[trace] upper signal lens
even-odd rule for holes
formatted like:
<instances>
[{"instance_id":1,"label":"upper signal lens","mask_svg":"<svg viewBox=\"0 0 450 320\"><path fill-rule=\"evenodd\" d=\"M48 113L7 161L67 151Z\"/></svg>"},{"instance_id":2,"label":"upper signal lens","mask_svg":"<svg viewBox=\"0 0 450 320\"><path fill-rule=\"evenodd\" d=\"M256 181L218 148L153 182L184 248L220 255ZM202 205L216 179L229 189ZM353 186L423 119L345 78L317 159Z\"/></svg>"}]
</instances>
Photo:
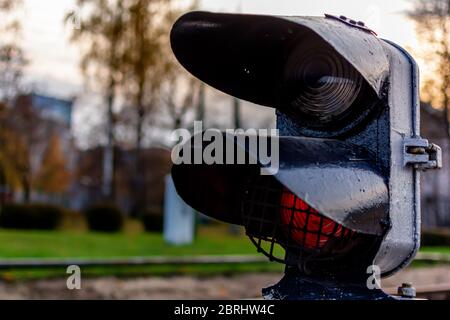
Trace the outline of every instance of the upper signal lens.
<instances>
[{"instance_id":1,"label":"upper signal lens","mask_svg":"<svg viewBox=\"0 0 450 320\"><path fill-rule=\"evenodd\" d=\"M363 79L357 70L350 63L338 56L334 50L313 38L305 44L306 40L300 43L291 53L285 68L284 83L287 90L288 103L291 107L314 120L318 120L323 123L342 118L347 112L361 93L363 88Z\"/></svg>"}]
</instances>

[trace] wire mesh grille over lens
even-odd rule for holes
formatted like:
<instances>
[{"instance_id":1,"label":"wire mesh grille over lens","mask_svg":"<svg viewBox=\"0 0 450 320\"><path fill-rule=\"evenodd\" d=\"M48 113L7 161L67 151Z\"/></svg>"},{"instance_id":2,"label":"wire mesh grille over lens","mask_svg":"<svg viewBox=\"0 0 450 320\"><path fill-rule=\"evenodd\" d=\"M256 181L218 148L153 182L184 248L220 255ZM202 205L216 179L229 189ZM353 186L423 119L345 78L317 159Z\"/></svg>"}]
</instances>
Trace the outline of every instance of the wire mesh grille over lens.
<instances>
[{"instance_id":1,"label":"wire mesh grille over lens","mask_svg":"<svg viewBox=\"0 0 450 320\"><path fill-rule=\"evenodd\" d=\"M288 238L307 249L320 249L324 247L332 237L348 237L352 231L348 229L328 218L322 215L284 187L281 199L280 216L283 227L283 230Z\"/></svg>"},{"instance_id":2,"label":"wire mesh grille over lens","mask_svg":"<svg viewBox=\"0 0 450 320\"><path fill-rule=\"evenodd\" d=\"M339 56L335 50L322 44L318 39L312 39L302 43L293 51L288 60L285 71L285 84L288 89L288 102L292 108L321 121L331 121L345 114L355 101L362 91L363 83L363 78L355 68L343 58Z\"/></svg>"},{"instance_id":3,"label":"wire mesh grille over lens","mask_svg":"<svg viewBox=\"0 0 450 320\"><path fill-rule=\"evenodd\" d=\"M260 178L257 182L250 183L242 207L243 220L247 235L260 253L264 254L271 260L291 265L296 265L316 259L322 259L335 258L346 253L350 250L352 240L359 234L347 228L322 215L301 199L297 197L289 190L283 187L273 179Z\"/></svg>"}]
</instances>

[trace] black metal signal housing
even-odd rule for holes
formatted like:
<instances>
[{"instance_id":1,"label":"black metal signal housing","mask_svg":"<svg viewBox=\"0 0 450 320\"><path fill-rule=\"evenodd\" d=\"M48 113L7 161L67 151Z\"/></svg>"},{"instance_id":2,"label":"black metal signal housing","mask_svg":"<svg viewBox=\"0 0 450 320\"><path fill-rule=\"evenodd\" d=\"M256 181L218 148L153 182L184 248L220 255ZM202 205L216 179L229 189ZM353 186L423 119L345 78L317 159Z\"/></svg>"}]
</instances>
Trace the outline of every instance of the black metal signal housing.
<instances>
[{"instance_id":1,"label":"black metal signal housing","mask_svg":"<svg viewBox=\"0 0 450 320\"><path fill-rule=\"evenodd\" d=\"M280 136L269 138L277 140L279 159L279 168L275 175L260 175L260 168L267 166L257 151L249 145L250 137L243 138L223 132L225 142L244 151L253 164L241 165L213 164L178 164L173 166L172 173L177 190L181 197L196 210L219 220L244 226L251 241L270 259L287 264L286 277L277 285L265 290L265 297L294 299L323 298L388 297L379 290L369 292L365 285L367 266L377 265L383 276L389 276L406 266L413 258L419 246L420 230L420 208L419 169L440 168L440 148L419 137L418 69L415 61L400 46L380 38L362 23L330 15L323 17L287 17L199 12L191 12L181 17L174 25L171 34L172 49L179 62L192 74L213 87L238 98L276 109ZM193 149L200 147L194 144L195 137L187 144Z\"/></svg>"}]
</instances>

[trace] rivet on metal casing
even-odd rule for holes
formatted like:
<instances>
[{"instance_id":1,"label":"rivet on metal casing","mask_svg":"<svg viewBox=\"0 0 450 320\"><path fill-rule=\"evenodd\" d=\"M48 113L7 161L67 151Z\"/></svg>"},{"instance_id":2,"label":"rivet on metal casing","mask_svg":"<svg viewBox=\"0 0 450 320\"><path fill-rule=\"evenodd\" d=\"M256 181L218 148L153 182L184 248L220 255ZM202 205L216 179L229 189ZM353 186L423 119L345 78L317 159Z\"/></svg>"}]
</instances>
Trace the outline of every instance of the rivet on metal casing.
<instances>
[{"instance_id":1,"label":"rivet on metal casing","mask_svg":"<svg viewBox=\"0 0 450 320\"><path fill-rule=\"evenodd\" d=\"M355 27L359 29L370 33L375 36L378 34L366 26L364 22L360 21L356 22L355 20L347 18L347 17L342 15L338 16L333 15L329 14L325 14L325 17L330 19L334 19L341 22L353 27Z\"/></svg>"}]
</instances>

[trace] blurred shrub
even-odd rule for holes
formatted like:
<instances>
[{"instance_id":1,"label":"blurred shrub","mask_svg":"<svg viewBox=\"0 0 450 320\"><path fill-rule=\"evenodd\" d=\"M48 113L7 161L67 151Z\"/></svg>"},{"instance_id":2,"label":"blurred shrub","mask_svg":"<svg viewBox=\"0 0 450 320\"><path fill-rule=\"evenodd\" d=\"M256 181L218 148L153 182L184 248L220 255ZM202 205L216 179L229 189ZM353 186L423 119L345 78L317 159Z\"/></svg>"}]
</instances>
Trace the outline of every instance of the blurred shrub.
<instances>
[{"instance_id":1,"label":"blurred shrub","mask_svg":"<svg viewBox=\"0 0 450 320\"><path fill-rule=\"evenodd\" d=\"M434 230L428 230L422 231L421 235L421 245L424 246L450 246L450 229L438 229Z\"/></svg>"},{"instance_id":2,"label":"blurred shrub","mask_svg":"<svg viewBox=\"0 0 450 320\"><path fill-rule=\"evenodd\" d=\"M63 216L64 209L60 207L48 204L5 204L1 210L0 215L0 227L11 229L23 229L52 230L56 229L59 225Z\"/></svg>"},{"instance_id":3,"label":"blurred shrub","mask_svg":"<svg viewBox=\"0 0 450 320\"><path fill-rule=\"evenodd\" d=\"M163 217L162 208L158 207L152 207L145 210L140 214L142 222L146 231L151 232L162 232L163 230Z\"/></svg>"},{"instance_id":4,"label":"blurred shrub","mask_svg":"<svg viewBox=\"0 0 450 320\"><path fill-rule=\"evenodd\" d=\"M91 206L87 209L85 213L89 229L93 231L110 232L116 232L121 230L123 226L124 222L124 216L122 212L116 205L112 204L99 204Z\"/></svg>"}]
</instances>

